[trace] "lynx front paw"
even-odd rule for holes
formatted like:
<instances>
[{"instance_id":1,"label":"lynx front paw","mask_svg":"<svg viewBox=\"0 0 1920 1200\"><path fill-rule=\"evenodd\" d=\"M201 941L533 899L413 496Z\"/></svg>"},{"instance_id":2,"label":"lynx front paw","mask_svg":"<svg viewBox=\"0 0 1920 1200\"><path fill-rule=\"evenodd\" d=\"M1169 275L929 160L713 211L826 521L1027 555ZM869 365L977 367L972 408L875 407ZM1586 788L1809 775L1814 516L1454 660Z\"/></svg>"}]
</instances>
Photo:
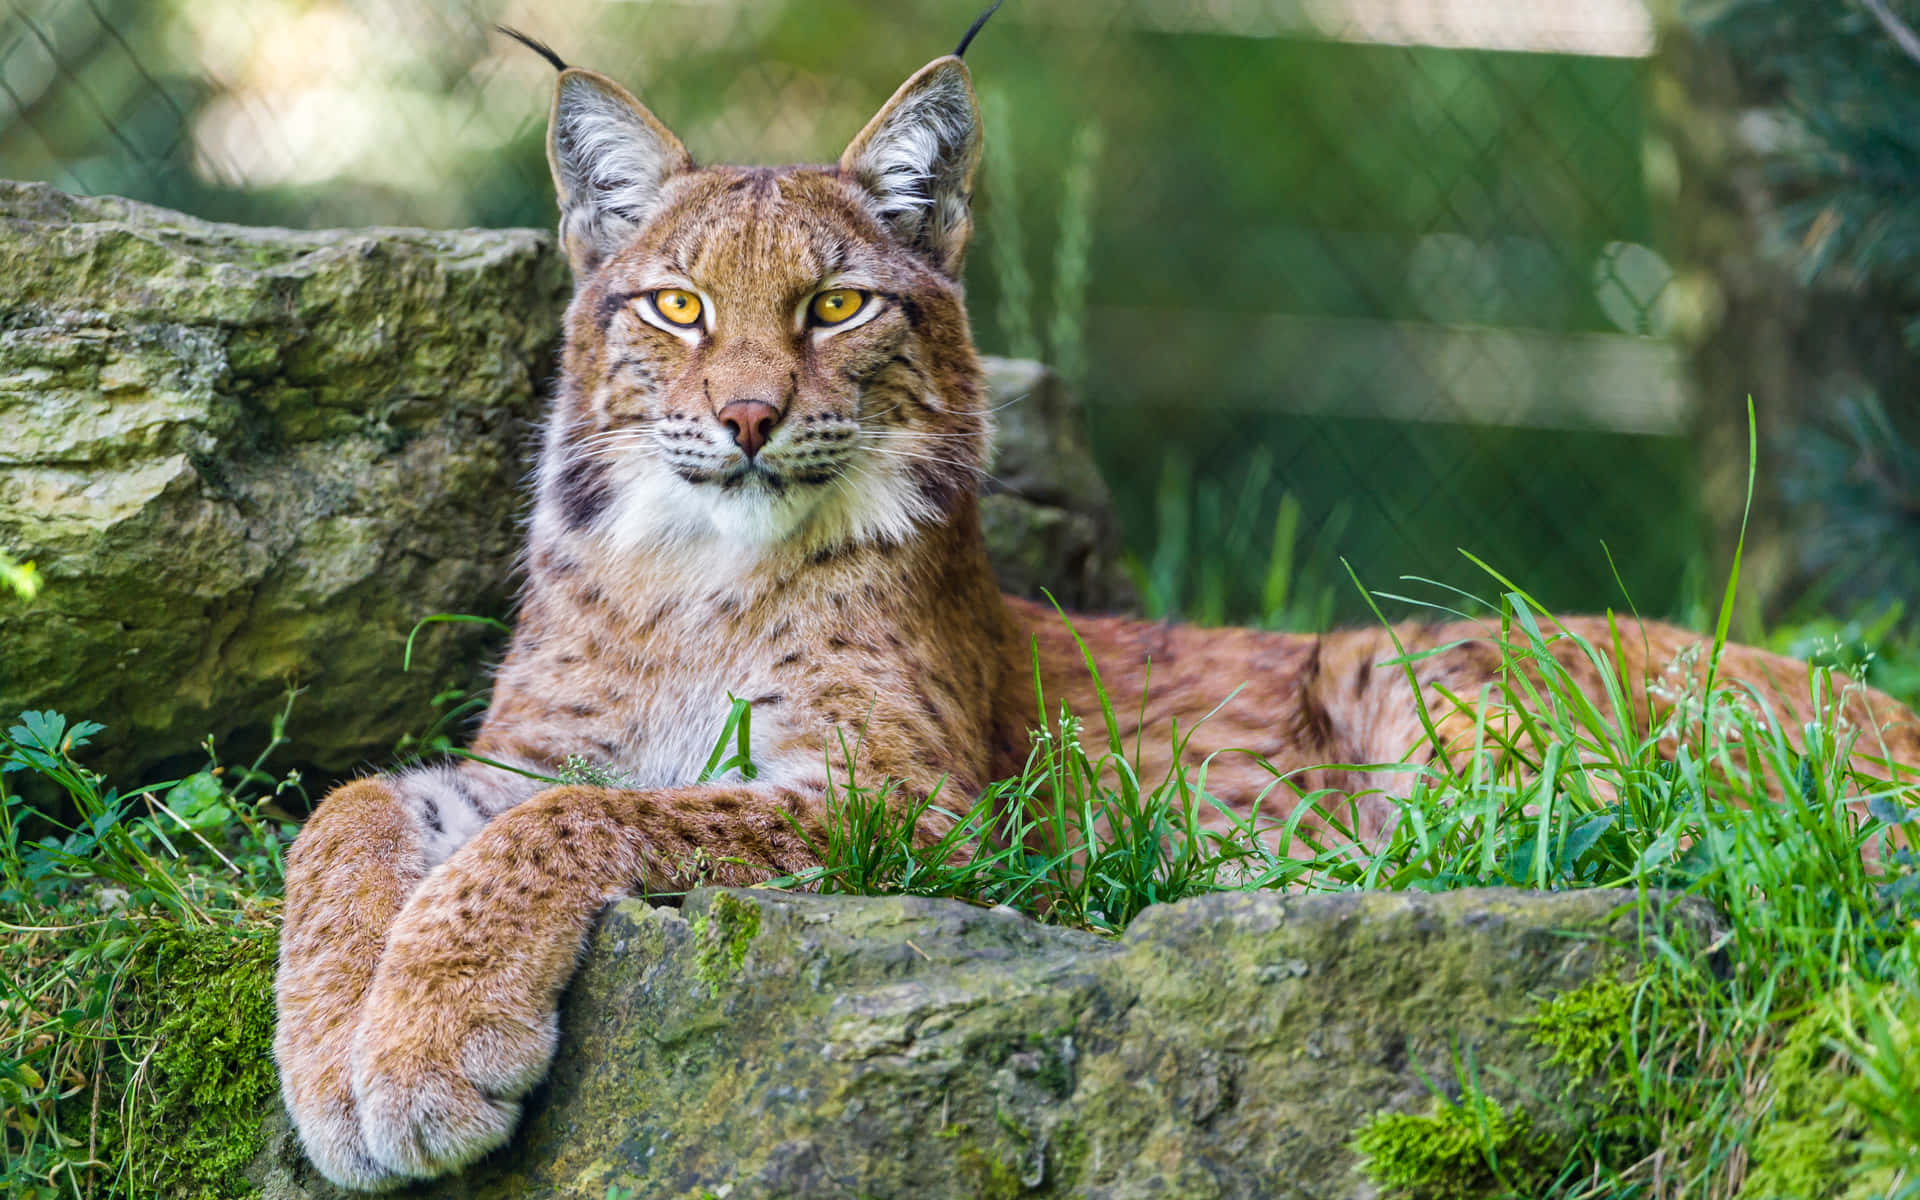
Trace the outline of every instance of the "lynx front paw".
<instances>
[{"instance_id":1,"label":"lynx front paw","mask_svg":"<svg viewBox=\"0 0 1920 1200\"><path fill-rule=\"evenodd\" d=\"M346 1104L321 1113L310 1108L294 1109L292 1113L302 1149L325 1178L346 1189L372 1192L387 1191L405 1184L410 1177L389 1169L370 1155L364 1142L360 1124L351 1106Z\"/></svg>"},{"instance_id":2,"label":"lynx front paw","mask_svg":"<svg viewBox=\"0 0 1920 1200\"><path fill-rule=\"evenodd\" d=\"M556 1043L556 1019L491 1018L477 1023L472 1014L437 1013L415 1002L392 1023L383 1022L371 1006L355 1040L353 1088L358 1108L360 1129L368 1153L388 1170L414 1177L428 1177L456 1171L508 1141L519 1119L521 1098L543 1077Z\"/></svg>"}]
</instances>

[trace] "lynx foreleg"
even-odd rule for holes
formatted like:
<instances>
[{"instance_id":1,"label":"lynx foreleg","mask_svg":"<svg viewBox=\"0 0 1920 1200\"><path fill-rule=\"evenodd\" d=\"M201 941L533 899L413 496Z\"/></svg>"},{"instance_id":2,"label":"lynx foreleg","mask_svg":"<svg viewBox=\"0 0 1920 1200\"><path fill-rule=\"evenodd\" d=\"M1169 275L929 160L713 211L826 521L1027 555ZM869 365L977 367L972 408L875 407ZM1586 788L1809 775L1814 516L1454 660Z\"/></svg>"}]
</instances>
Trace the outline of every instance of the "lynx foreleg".
<instances>
[{"instance_id":1,"label":"lynx foreleg","mask_svg":"<svg viewBox=\"0 0 1920 1200\"><path fill-rule=\"evenodd\" d=\"M288 854L284 916L276 988L277 1017L275 1051L284 1099L308 1155L327 1178L348 1187L379 1191L404 1180L367 1153L352 1095L349 1051L365 997L395 919L423 877L501 811L534 789L522 776L471 762L352 782L333 792L316 811Z\"/></svg>"},{"instance_id":2,"label":"lynx foreleg","mask_svg":"<svg viewBox=\"0 0 1920 1200\"><path fill-rule=\"evenodd\" d=\"M390 926L426 870L413 822L388 780L363 779L331 793L297 840L288 855L285 910L276 985L277 1016L275 1050L284 1100L306 1152L325 1177L344 1186L375 1191L404 1181L367 1154L352 1096L348 1048Z\"/></svg>"},{"instance_id":3,"label":"lynx foreleg","mask_svg":"<svg viewBox=\"0 0 1920 1200\"><path fill-rule=\"evenodd\" d=\"M507 1140L519 1117L519 1099L544 1076L555 1046L558 1004L596 914L608 901L641 891L678 890L704 880L741 886L818 862L782 813L790 813L810 830L818 828L819 796L808 791L757 785L706 785L658 792L569 787L544 792L499 818L429 876L414 894L392 929L352 1042L352 1084L367 1149L387 1170L420 1177L456 1170Z\"/></svg>"}]
</instances>

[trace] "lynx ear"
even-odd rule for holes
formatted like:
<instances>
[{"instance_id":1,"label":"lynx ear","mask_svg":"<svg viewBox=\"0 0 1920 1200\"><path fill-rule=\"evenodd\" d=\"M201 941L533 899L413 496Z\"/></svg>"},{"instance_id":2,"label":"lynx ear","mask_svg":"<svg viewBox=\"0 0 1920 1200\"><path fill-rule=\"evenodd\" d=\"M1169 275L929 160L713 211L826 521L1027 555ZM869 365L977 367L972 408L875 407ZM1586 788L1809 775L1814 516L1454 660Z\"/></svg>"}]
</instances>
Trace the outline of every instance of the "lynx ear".
<instances>
[{"instance_id":1,"label":"lynx ear","mask_svg":"<svg viewBox=\"0 0 1920 1200\"><path fill-rule=\"evenodd\" d=\"M560 209L560 238L577 276L585 275L634 236L657 203L668 178L694 165L681 142L623 87L596 73L571 67L563 71L557 83L550 119L548 154Z\"/></svg>"},{"instance_id":2,"label":"lynx ear","mask_svg":"<svg viewBox=\"0 0 1920 1200\"><path fill-rule=\"evenodd\" d=\"M981 155L981 115L966 68L958 57L946 56L927 65L905 83L851 143L840 160L839 168L867 190L873 214L909 245L929 255L946 274L957 277L971 229L970 204L972 178Z\"/></svg>"}]
</instances>

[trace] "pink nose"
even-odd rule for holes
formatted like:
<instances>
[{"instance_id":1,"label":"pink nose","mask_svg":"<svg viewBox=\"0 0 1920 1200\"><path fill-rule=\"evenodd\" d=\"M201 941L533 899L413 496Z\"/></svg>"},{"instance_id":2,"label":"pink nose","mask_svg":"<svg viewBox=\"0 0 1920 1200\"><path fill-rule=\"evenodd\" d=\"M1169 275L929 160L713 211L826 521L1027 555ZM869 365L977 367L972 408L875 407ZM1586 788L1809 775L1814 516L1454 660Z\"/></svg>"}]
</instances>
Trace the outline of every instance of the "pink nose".
<instances>
[{"instance_id":1,"label":"pink nose","mask_svg":"<svg viewBox=\"0 0 1920 1200\"><path fill-rule=\"evenodd\" d=\"M757 400L736 400L722 407L717 414L718 420L731 431L733 439L749 459L753 458L766 444L781 414L773 405Z\"/></svg>"}]
</instances>

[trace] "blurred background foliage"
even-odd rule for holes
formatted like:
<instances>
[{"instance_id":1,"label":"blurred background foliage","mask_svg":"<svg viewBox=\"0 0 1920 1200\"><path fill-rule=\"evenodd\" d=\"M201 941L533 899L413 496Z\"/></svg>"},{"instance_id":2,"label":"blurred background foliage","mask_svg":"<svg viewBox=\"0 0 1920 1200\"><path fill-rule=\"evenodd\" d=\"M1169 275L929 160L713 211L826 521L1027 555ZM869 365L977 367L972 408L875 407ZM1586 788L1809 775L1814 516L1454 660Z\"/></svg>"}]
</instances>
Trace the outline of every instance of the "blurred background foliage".
<instances>
[{"instance_id":1,"label":"blurred background foliage","mask_svg":"<svg viewBox=\"0 0 1920 1200\"><path fill-rule=\"evenodd\" d=\"M1764 457L1743 619L1752 625L1822 599L1881 613L1920 583L1920 470L1910 449L1920 200L1920 69L1891 31L1920 12L1913 0L1751 0L1676 13L1666 0L1011 0L968 55L989 116L989 153L967 286L982 348L1051 358L1086 391L1093 442L1113 485L1146 608L1196 619L1317 625L1366 613L1338 558L1375 587L1409 574L1465 583L1485 578L1457 553L1464 546L1564 610L1622 605L1697 620L1729 557L1744 498L1747 394L1758 403ZM707 161L828 161L911 69L952 47L978 0L10 0L0 22L0 174L147 200L215 219L290 225L550 225L554 215L542 148L550 69L489 29L511 23L627 83Z\"/></svg>"}]
</instances>

